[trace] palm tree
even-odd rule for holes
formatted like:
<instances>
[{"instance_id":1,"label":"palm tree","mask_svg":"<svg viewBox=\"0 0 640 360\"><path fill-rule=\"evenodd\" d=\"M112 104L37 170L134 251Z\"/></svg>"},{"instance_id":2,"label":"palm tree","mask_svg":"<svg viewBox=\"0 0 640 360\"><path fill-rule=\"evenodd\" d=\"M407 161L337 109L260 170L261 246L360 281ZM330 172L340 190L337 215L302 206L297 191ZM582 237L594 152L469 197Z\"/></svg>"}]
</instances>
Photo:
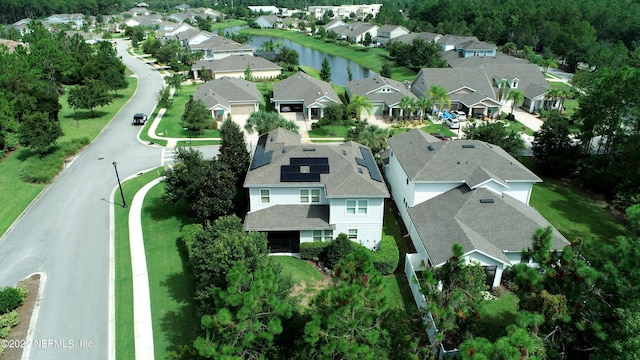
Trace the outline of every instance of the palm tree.
<instances>
[{"instance_id":1,"label":"palm tree","mask_svg":"<svg viewBox=\"0 0 640 360\"><path fill-rule=\"evenodd\" d=\"M268 132L280 127L293 132L298 133L299 129L297 124L293 121L284 118L279 113L273 112L258 111L252 113L247 120L244 129L250 134L256 131L260 135Z\"/></svg>"},{"instance_id":2,"label":"palm tree","mask_svg":"<svg viewBox=\"0 0 640 360\"><path fill-rule=\"evenodd\" d=\"M557 62L553 59L545 59L543 58L541 62L541 66L542 65L544 69L543 73L546 74L549 68L558 68L558 66Z\"/></svg>"},{"instance_id":3,"label":"palm tree","mask_svg":"<svg viewBox=\"0 0 640 360\"><path fill-rule=\"evenodd\" d=\"M349 106L348 104L347 108L347 112L350 113L355 112L357 120L361 120L361 116L362 110L366 110L369 115L372 109L373 109L373 105L369 102L368 97L359 95L353 95L350 100Z\"/></svg>"},{"instance_id":4,"label":"palm tree","mask_svg":"<svg viewBox=\"0 0 640 360\"><path fill-rule=\"evenodd\" d=\"M524 101L524 93L520 91L516 90L512 90L514 91L509 92L507 96L507 100L512 100L511 109L511 118L513 118L513 114L515 110L516 107L521 105Z\"/></svg>"},{"instance_id":5,"label":"palm tree","mask_svg":"<svg viewBox=\"0 0 640 360\"><path fill-rule=\"evenodd\" d=\"M420 120L421 124L424 121L425 115L427 109L432 107L433 106L433 102L429 98L425 97L420 97L416 102L416 106L420 109L421 113Z\"/></svg>"},{"instance_id":6,"label":"palm tree","mask_svg":"<svg viewBox=\"0 0 640 360\"><path fill-rule=\"evenodd\" d=\"M558 88L551 88L546 92L545 96L553 100L553 105L555 105L557 100L560 98L561 94L560 94L562 90Z\"/></svg>"},{"instance_id":7,"label":"palm tree","mask_svg":"<svg viewBox=\"0 0 640 360\"><path fill-rule=\"evenodd\" d=\"M408 96L406 96L401 99L398 106L402 109L402 114L403 118L407 118L407 110L410 117L412 111L415 107L415 102L413 98Z\"/></svg>"},{"instance_id":8,"label":"palm tree","mask_svg":"<svg viewBox=\"0 0 640 360\"><path fill-rule=\"evenodd\" d=\"M430 88L430 96L434 103L437 102L439 107L438 112L444 109L445 102L450 108L450 101L447 90L443 86L439 85L432 85Z\"/></svg>"},{"instance_id":9,"label":"palm tree","mask_svg":"<svg viewBox=\"0 0 640 360\"><path fill-rule=\"evenodd\" d=\"M501 79L498 83L498 101L501 102L506 99L507 95L509 91L510 83L507 79Z\"/></svg>"}]
</instances>

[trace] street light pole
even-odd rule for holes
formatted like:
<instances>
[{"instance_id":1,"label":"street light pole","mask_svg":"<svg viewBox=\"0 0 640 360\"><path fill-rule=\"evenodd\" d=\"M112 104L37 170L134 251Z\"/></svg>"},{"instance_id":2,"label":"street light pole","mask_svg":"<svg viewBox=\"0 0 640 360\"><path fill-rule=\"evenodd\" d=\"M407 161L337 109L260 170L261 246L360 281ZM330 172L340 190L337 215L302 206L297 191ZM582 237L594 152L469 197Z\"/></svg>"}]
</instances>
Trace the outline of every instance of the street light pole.
<instances>
[{"instance_id":1,"label":"street light pole","mask_svg":"<svg viewBox=\"0 0 640 360\"><path fill-rule=\"evenodd\" d=\"M116 161L112 161L114 162L112 163L114 167L118 183L122 199L123 204L123 208L127 208L127 206L123 192L117 169L117 163Z\"/></svg>"}]
</instances>

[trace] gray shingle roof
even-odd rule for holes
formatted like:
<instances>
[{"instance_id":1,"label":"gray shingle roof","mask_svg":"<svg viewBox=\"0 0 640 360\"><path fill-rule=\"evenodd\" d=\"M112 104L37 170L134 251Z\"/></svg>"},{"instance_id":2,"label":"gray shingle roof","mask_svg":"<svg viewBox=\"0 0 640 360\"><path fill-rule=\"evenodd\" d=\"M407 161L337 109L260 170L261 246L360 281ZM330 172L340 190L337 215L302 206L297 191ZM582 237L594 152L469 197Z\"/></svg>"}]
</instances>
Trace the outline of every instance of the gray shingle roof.
<instances>
[{"instance_id":1,"label":"gray shingle roof","mask_svg":"<svg viewBox=\"0 0 640 360\"><path fill-rule=\"evenodd\" d=\"M373 77L350 81L346 84L351 94L355 94L365 96L373 103L379 103L384 102L388 107L399 103L402 98L407 96L417 100L417 97L405 86L398 81L380 76L375 76ZM383 88L384 87L389 87L396 90L398 92L387 92L375 93L376 90Z\"/></svg>"},{"instance_id":2,"label":"gray shingle roof","mask_svg":"<svg viewBox=\"0 0 640 360\"><path fill-rule=\"evenodd\" d=\"M262 99L261 94L257 88L256 84L242 79L236 78L223 77L222 78L209 81L197 88L194 94L194 100L202 100L209 109L217 105L221 105L229 109L231 103L259 103Z\"/></svg>"},{"instance_id":3,"label":"gray shingle roof","mask_svg":"<svg viewBox=\"0 0 640 360\"><path fill-rule=\"evenodd\" d=\"M487 173L495 176L495 180L501 180L505 182L526 181L538 182L542 180L498 146L488 144L478 140L464 140L440 141L418 129L414 129L408 132L396 135L388 139L388 144L408 177L414 182L450 182L457 181L478 184L478 174L474 174L480 166ZM428 145L432 145L433 151L428 150ZM472 149L461 145L473 145Z\"/></svg>"},{"instance_id":4,"label":"gray shingle roof","mask_svg":"<svg viewBox=\"0 0 640 360\"><path fill-rule=\"evenodd\" d=\"M413 33L402 35L398 37L391 40L392 41L396 41L401 42L405 44L411 44L412 41L417 38L424 40L426 42L430 42L436 40L441 35L434 33L426 32L422 32L420 33Z\"/></svg>"},{"instance_id":5,"label":"gray shingle roof","mask_svg":"<svg viewBox=\"0 0 640 360\"><path fill-rule=\"evenodd\" d=\"M476 39L471 39L466 41L465 41L458 44L456 46L457 49L472 50L494 50L498 47L494 44L492 44L482 41L480 41Z\"/></svg>"},{"instance_id":6,"label":"gray shingle roof","mask_svg":"<svg viewBox=\"0 0 640 360\"><path fill-rule=\"evenodd\" d=\"M335 229L329 223L329 205L275 205L268 208L248 213L245 218L244 225L246 231L270 231L275 230L279 231L298 230L328 230Z\"/></svg>"},{"instance_id":7,"label":"gray shingle roof","mask_svg":"<svg viewBox=\"0 0 640 360\"><path fill-rule=\"evenodd\" d=\"M482 69L470 68L423 68L416 77L414 82L424 80L427 85L427 89L432 85L436 84L442 86L450 93L449 97L451 101L457 100L462 102L468 106L472 105L486 98L495 99L496 96L490 80ZM466 87L474 91L471 92L451 93Z\"/></svg>"},{"instance_id":8,"label":"gray shingle roof","mask_svg":"<svg viewBox=\"0 0 640 360\"><path fill-rule=\"evenodd\" d=\"M319 99L325 96L337 103L341 103L340 99L332 87L331 84L312 77L300 71L285 79L274 84L273 97L274 101L298 101L303 100L307 106L315 102Z\"/></svg>"},{"instance_id":9,"label":"gray shingle roof","mask_svg":"<svg viewBox=\"0 0 640 360\"><path fill-rule=\"evenodd\" d=\"M212 35L210 38L198 44L190 45L191 50L210 50L214 52L218 51L241 50L247 50L252 51L251 47L247 45L241 44L225 37L221 36Z\"/></svg>"},{"instance_id":10,"label":"gray shingle roof","mask_svg":"<svg viewBox=\"0 0 640 360\"><path fill-rule=\"evenodd\" d=\"M356 163L356 158L362 158L361 145L351 141L339 145L309 144L301 145L300 136L282 129L277 129L261 136L266 137L265 151L272 151L271 160L268 164L248 171L244 185L246 187L277 187L324 186L326 197L390 197L385 183L376 181L371 178L366 168L360 173L357 168L363 168ZM319 183L305 182L280 182L281 166L290 164L290 158L308 158L327 157L329 165L329 174L321 174ZM308 151L311 147L314 151ZM286 151L282 150L286 147Z\"/></svg>"},{"instance_id":11,"label":"gray shingle roof","mask_svg":"<svg viewBox=\"0 0 640 360\"><path fill-rule=\"evenodd\" d=\"M485 188L470 190L466 185L462 185L409 209L408 213L420 238L428 252L434 266L444 263L451 257L451 248L454 243L462 244L466 252L477 250L504 263L510 263L503 251L517 252L531 246L531 240L536 229L551 226L535 209L509 196L499 196ZM570 243L554 228L553 233L553 249L560 249ZM493 203L481 203L480 199L493 199Z\"/></svg>"},{"instance_id":12,"label":"gray shingle roof","mask_svg":"<svg viewBox=\"0 0 640 360\"><path fill-rule=\"evenodd\" d=\"M249 55L232 55L222 59L216 60L197 60L192 66L192 70L198 70L203 67L211 70L214 72L233 72L238 71L242 72L245 71L248 65L253 71L266 70L277 70L282 69L280 66L263 58Z\"/></svg>"},{"instance_id":13,"label":"gray shingle roof","mask_svg":"<svg viewBox=\"0 0 640 360\"><path fill-rule=\"evenodd\" d=\"M459 36L447 34L441 37L437 42L440 44L448 45L452 45L456 46L456 45L470 41L479 41L477 37L473 36Z\"/></svg>"}]
</instances>

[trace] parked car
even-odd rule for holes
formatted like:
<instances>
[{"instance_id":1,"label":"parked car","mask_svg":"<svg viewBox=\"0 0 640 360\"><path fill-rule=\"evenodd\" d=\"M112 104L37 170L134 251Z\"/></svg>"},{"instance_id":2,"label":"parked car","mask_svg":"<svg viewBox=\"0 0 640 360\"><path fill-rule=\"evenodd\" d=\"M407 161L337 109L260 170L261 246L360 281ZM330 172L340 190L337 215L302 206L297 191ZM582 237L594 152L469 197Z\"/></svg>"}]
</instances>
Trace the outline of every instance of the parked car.
<instances>
[{"instance_id":1,"label":"parked car","mask_svg":"<svg viewBox=\"0 0 640 360\"><path fill-rule=\"evenodd\" d=\"M448 111L442 111L444 112L440 112L438 116L438 119L442 120L451 119L455 118L455 115Z\"/></svg>"},{"instance_id":2,"label":"parked car","mask_svg":"<svg viewBox=\"0 0 640 360\"><path fill-rule=\"evenodd\" d=\"M443 141L448 141L452 140L452 137L446 136L440 133L434 132L429 134Z\"/></svg>"},{"instance_id":3,"label":"parked car","mask_svg":"<svg viewBox=\"0 0 640 360\"><path fill-rule=\"evenodd\" d=\"M456 118L445 118L444 121L445 125L451 129L459 129L460 127L460 123L458 119Z\"/></svg>"},{"instance_id":4,"label":"parked car","mask_svg":"<svg viewBox=\"0 0 640 360\"><path fill-rule=\"evenodd\" d=\"M133 119L132 124L135 125L143 125L146 123L147 119L147 115L143 113L135 113Z\"/></svg>"},{"instance_id":5,"label":"parked car","mask_svg":"<svg viewBox=\"0 0 640 360\"><path fill-rule=\"evenodd\" d=\"M456 118L460 121L466 121L467 119L467 114L464 112L460 110L454 110L450 112L457 117Z\"/></svg>"}]
</instances>

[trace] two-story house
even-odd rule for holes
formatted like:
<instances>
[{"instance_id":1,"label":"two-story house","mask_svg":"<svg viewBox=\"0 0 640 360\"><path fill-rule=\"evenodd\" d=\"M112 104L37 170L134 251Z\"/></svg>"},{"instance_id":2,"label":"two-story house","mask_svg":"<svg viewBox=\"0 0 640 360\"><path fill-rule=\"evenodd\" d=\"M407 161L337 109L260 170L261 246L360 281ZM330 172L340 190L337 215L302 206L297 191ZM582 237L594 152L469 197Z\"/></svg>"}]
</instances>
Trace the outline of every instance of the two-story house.
<instances>
[{"instance_id":1,"label":"two-story house","mask_svg":"<svg viewBox=\"0 0 640 360\"><path fill-rule=\"evenodd\" d=\"M534 183L541 182L540 178L499 147L477 140L464 140L442 141L418 129L391 137L388 142L390 148L385 156L384 171L393 197L417 252L424 256L424 264L430 267L442 266L451 256L451 247L456 242L464 247L466 260L478 262L486 269L488 286L499 286L504 268L511 265L521 262L521 251L531 245L532 237L536 229L551 226L537 211L528 205ZM560 250L570 243L555 229L553 235L553 249Z\"/></svg>"},{"instance_id":2,"label":"two-story house","mask_svg":"<svg viewBox=\"0 0 640 360\"><path fill-rule=\"evenodd\" d=\"M301 242L331 241L340 233L347 234L350 239L372 249L378 246L381 240L384 208L384 199L389 197L389 192L369 148L354 142L348 142L338 145L302 144L300 135L279 128L260 136L244 184L249 190L250 210L245 219L245 231L267 231L271 252L297 252Z\"/></svg>"},{"instance_id":3,"label":"two-story house","mask_svg":"<svg viewBox=\"0 0 640 360\"><path fill-rule=\"evenodd\" d=\"M340 99L330 83L314 78L300 71L273 85L273 96L271 100L276 110L280 113L300 113L304 114L307 120L323 117L323 113L324 107L331 103L341 104Z\"/></svg>"}]
</instances>

